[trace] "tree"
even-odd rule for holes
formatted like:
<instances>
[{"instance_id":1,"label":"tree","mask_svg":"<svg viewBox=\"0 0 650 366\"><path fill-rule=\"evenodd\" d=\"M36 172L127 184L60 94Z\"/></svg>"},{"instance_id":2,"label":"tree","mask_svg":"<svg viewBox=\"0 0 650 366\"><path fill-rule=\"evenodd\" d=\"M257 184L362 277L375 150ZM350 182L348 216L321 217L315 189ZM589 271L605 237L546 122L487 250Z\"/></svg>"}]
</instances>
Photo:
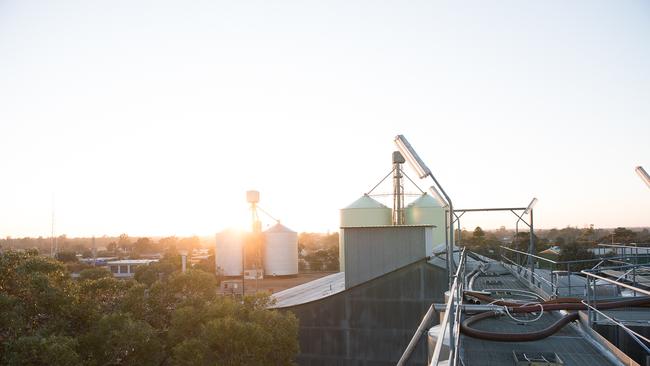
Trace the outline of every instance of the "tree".
<instances>
[{"instance_id":1,"label":"tree","mask_svg":"<svg viewBox=\"0 0 650 366\"><path fill-rule=\"evenodd\" d=\"M182 238L178 244L177 246L179 249L186 250L190 253L195 249L200 248L200 239L196 236L191 236L193 237Z\"/></svg>"},{"instance_id":2,"label":"tree","mask_svg":"<svg viewBox=\"0 0 650 366\"><path fill-rule=\"evenodd\" d=\"M130 251L132 248L132 244L129 237L126 233L124 233L120 235L117 243L117 247L123 251Z\"/></svg>"},{"instance_id":3,"label":"tree","mask_svg":"<svg viewBox=\"0 0 650 366\"><path fill-rule=\"evenodd\" d=\"M484 241L485 237L485 233L480 226L477 226L474 231L472 237L474 242L478 244L482 243Z\"/></svg>"},{"instance_id":4,"label":"tree","mask_svg":"<svg viewBox=\"0 0 650 366\"><path fill-rule=\"evenodd\" d=\"M148 238L144 237L143 238L139 238L133 245L133 251L138 254L149 253L155 250L155 246L152 240Z\"/></svg>"},{"instance_id":5,"label":"tree","mask_svg":"<svg viewBox=\"0 0 650 366\"><path fill-rule=\"evenodd\" d=\"M43 337L36 335L21 337L9 343L6 347L7 351L4 360L7 365L14 365L39 366L43 365L62 366L76 366L82 364L79 356L76 350L77 346L77 342L74 338L63 336L53 336Z\"/></svg>"},{"instance_id":6,"label":"tree","mask_svg":"<svg viewBox=\"0 0 650 366\"><path fill-rule=\"evenodd\" d=\"M568 261L579 260L592 259L595 257L593 253L588 250L585 245L576 242L572 242L563 246L560 252L559 261ZM571 265L571 271L577 271L592 267L593 263L585 262L587 263L577 263Z\"/></svg>"},{"instance_id":7,"label":"tree","mask_svg":"<svg viewBox=\"0 0 650 366\"><path fill-rule=\"evenodd\" d=\"M144 266L140 266L136 269L134 277L135 280L148 286L150 286L158 280L165 279L174 272L181 269L181 260L179 254L174 256L166 256L158 262L154 262Z\"/></svg>"},{"instance_id":8,"label":"tree","mask_svg":"<svg viewBox=\"0 0 650 366\"><path fill-rule=\"evenodd\" d=\"M88 365L159 365L162 358L162 346L160 341L156 336L154 329L145 322L133 319L130 314L113 313L104 316L97 322L90 332L81 337L80 342L81 347L86 350L88 356L85 362Z\"/></svg>"},{"instance_id":9,"label":"tree","mask_svg":"<svg viewBox=\"0 0 650 366\"><path fill-rule=\"evenodd\" d=\"M320 249L312 252L304 256L305 261L307 262L311 270L320 271L335 271L339 269L339 251L338 246L334 247L331 247L327 249Z\"/></svg>"},{"instance_id":10,"label":"tree","mask_svg":"<svg viewBox=\"0 0 650 366\"><path fill-rule=\"evenodd\" d=\"M197 263L195 264L193 268L196 269L201 270L208 273L215 273L216 268L215 267L215 255L211 255L206 258L201 260Z\"/></svg>"},{"instance_id":11,"label":"tree","mask_svg":"<svg viewBox=\"0 0 650 366\"><path fill-rule=\"evenodd\" d=\"M110 252L114 254L116 253L118 247L117 243L113 241L113 242L108 243L106 248L108 252Z\"/></svg>"},{"instance_id":12,"label":"tree","mask_svg":"<svg viewBox=\"0 0 650 366\"><path fill-rule=\"evenodd\" d=\"M78 262L78 260L76 256L76 253L72 251L61 251L56 254L56 259L62 262L67 263L74 262Z\"/></svg>"},{"instance_id":13,"label":"tree","mask_svg":"<svg viewBox=\"0 0 650 366\"><path fill-rule=\"evenodd\" d=\"M618 243L630 243L635 242L637 234L631 230L628 229L623 227L617 227L614 231L614 233L613 240Z\"/></svg>"},{"instance_id":14,"label":"tree","mask_svg":"<svg viewBox=\"0 0 650 366\"><path fill-rule=\"evenodd\" d=\"M105 268L99 267L94 268L90 268L82 270L79 274L79 279L83 281L84 280L97 280L97 279L113 277L113 275L110 271Z\"/></svg>"},{"instance_id":15,"label":"tree","mask_svg":"<svg viewBox=\"0 0 650 366\"><path fill-rule=\"evenodd\" d=\"M36 251L16 252L8 251L0 254L0 365L7 365L182 365L232 365L263 364L290 365L298 351L297 324L294 314L268 310L272 300L266 295L246 296L242 304L226 297L217 296L217 283L213 274L197 270L180 273L174 263L162 261L173 270L168 275L147 284L132 280L124 281L113 278L109 272L95 268L82 271L79 281L72 280L64 264L56 260L38 256Z\"/></svg>"},{"instance_id":16,"label":"tree","mask_svg":"<svg viewBox=\"0 0 650 366\"><path fill-rule=\"evenodd\" d=\"M270 300L267 294L245 298L244 306L226 297L221 297L203 307L198 312L196 308L179 308L174 314L169 331L172 347L172 365L249 365L254 364L291 365L293 359L298 352L297 333L297 320L293 314L288 312L270 311L266 309Z\"/></svg>"}]
</instances>

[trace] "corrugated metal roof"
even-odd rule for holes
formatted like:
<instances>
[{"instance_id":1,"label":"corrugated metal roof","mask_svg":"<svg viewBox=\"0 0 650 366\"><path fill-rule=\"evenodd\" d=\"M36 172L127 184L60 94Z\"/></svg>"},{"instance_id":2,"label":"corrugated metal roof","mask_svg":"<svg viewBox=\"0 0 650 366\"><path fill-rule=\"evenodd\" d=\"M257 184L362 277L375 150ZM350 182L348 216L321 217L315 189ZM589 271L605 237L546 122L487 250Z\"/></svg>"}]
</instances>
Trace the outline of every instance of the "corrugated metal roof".
<instances>
[{"instance_id":1,"label":"corrugated metal roof","mask_svg":"<svg viewBox=\"0 0 650 366\"><path fill-rule=\"evenodd\" d=\"M279 308L297 305L313 301L333 295L342 291L345 289L345 272L340 272L317 279L273 294L272 296L276 301L274 308Z\"/></svg>"}]
</instances>

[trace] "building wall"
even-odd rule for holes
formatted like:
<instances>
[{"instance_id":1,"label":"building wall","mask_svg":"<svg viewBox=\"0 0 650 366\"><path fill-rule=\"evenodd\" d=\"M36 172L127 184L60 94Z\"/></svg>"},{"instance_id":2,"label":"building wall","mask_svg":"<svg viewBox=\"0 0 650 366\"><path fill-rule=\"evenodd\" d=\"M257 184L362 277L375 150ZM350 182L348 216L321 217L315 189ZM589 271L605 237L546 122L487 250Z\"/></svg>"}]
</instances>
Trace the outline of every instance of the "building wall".
<instances>
[{"instance_id":1,"label":"building wall","mask_svg":"<svg viewBox=\"0 0 650 366\"><path fill-rule=\"evenodd\" d=\"M630 335L625 332L625 330L615 325L598 324L594 324L593 328L615 346L641 365L650 364L650 355L647 355L645 351ZM643 326L626 325L632 330L645 337L650 337L650 326Z\"/></svg>"},{"instance_id":2,"label":"building wall","mask_svg":"<svg viewBox=\"0 0 650 366\"><path fill-rule=\"evenodd\" d=\"M378 277L384 274L423 259L427 254L427 240L431 241L431 236L427 234L427 230L431 231L431 227L423 226L394 226L390 227L357 227L343 228L341 241L344 261L342 269L345 273L346 289Z\"/></svg>"},{"instance_id":3,"label":"building wall","mask_svg":"<svg viewBox=\"0 0 650 366\"><path fill-rule=\"evenodd\" d=\"M282 309L295 313L299 320L299 328L300 354L297 359L298 364L304 366L332 365L379 366L395 365L403 352L428 308L434 302L443 302L447 283L446 273L444 269L431 265L422 260L367 282L326 298L312 302ZM426 365L426 337L423 335L408 365Z\"/></svg>"}]
</instances>

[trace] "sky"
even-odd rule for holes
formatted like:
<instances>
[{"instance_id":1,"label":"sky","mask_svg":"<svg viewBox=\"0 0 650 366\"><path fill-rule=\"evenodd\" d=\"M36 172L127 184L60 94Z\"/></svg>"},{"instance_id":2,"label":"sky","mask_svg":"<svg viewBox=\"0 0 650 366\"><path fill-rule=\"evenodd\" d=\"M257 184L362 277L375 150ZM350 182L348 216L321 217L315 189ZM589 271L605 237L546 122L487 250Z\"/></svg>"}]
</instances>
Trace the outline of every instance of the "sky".
<instances>
[{"instance_id":1,"label":"sky","mask_svg":"<svg viewBox=\"0 0 650 366\"><path fill-rule=\"evenodd\" d=\"M249 218L244 191L254 189L261 191L260 206L295 231L338 231L339 211L374 186L390 169L394 135L405 135L459 208L524 206L536 196L535 227L544 228L572 226L625 227L650 226L650 191L633 171L638 164L650 169L650 4L646 1L369 1L247 1L71 1L2 0L0 6L0 237L50 236L53 208L56 235L80 236L128 234L132 236L210 235L227 227L247 227ZM514 227L514 215L465 215L462 227Z\"/></svg>"}]
</instances>

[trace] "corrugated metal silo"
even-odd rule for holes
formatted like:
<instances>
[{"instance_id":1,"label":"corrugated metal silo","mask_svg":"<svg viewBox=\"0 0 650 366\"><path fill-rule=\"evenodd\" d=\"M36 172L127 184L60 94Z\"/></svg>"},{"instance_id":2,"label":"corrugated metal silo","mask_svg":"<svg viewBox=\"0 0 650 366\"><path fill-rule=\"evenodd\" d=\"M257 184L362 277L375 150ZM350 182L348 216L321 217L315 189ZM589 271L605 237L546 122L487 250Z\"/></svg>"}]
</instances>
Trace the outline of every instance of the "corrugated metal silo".
<instances>
[{"instance_id":1,"label":"corrugated metal silo","mask_svg":"<svg viewBox=\"0 0 650 366\"><path fill-rule=\"evenodd\" d=\"M437 199L426 193L424 193L418 198L406 207L405 212L405 223L408 225L433 225L437 227L433 232L433 245L437 245L441 243L445 243L445 230L446 224L445 222L446 210Z\"/></svg>"},{"instance_id":2,"label":"corrugated metal silo","mask_svg":"<svg viewBox=\"0 0 650 366\"><path fill-rule=\"evenodd\" d=\"M367 195L366 194L345 208L341 209L341 219L340 223L342 228L349 227L387 226L392 225L392 210L386 206Z\"/></svg>"},{"instance_id":3,"label":"corrugated metal silo","mask_svg":"<svg viewBox=\"0 0 650 366\"><path fill-rule=\"evenodd\" d=\"M265 240L264 253L264 274L267 276L289 276L298 274L298 234L279 223L264 231Z\"/></svg>"},{"instance_id":4,"label":"corrugated metal silo","mask_svg":"<svg viewBox=\"0 0 650 366\"><path fill-rule=\"evenodd\" d=\"M216 260L217 272L225 276L241 276L243 272L242 263L242 250L244 243L244 238L242 233L234 230L226 230L217 234L216 237L215 260Z\"/></svg>"}]
</instances>

